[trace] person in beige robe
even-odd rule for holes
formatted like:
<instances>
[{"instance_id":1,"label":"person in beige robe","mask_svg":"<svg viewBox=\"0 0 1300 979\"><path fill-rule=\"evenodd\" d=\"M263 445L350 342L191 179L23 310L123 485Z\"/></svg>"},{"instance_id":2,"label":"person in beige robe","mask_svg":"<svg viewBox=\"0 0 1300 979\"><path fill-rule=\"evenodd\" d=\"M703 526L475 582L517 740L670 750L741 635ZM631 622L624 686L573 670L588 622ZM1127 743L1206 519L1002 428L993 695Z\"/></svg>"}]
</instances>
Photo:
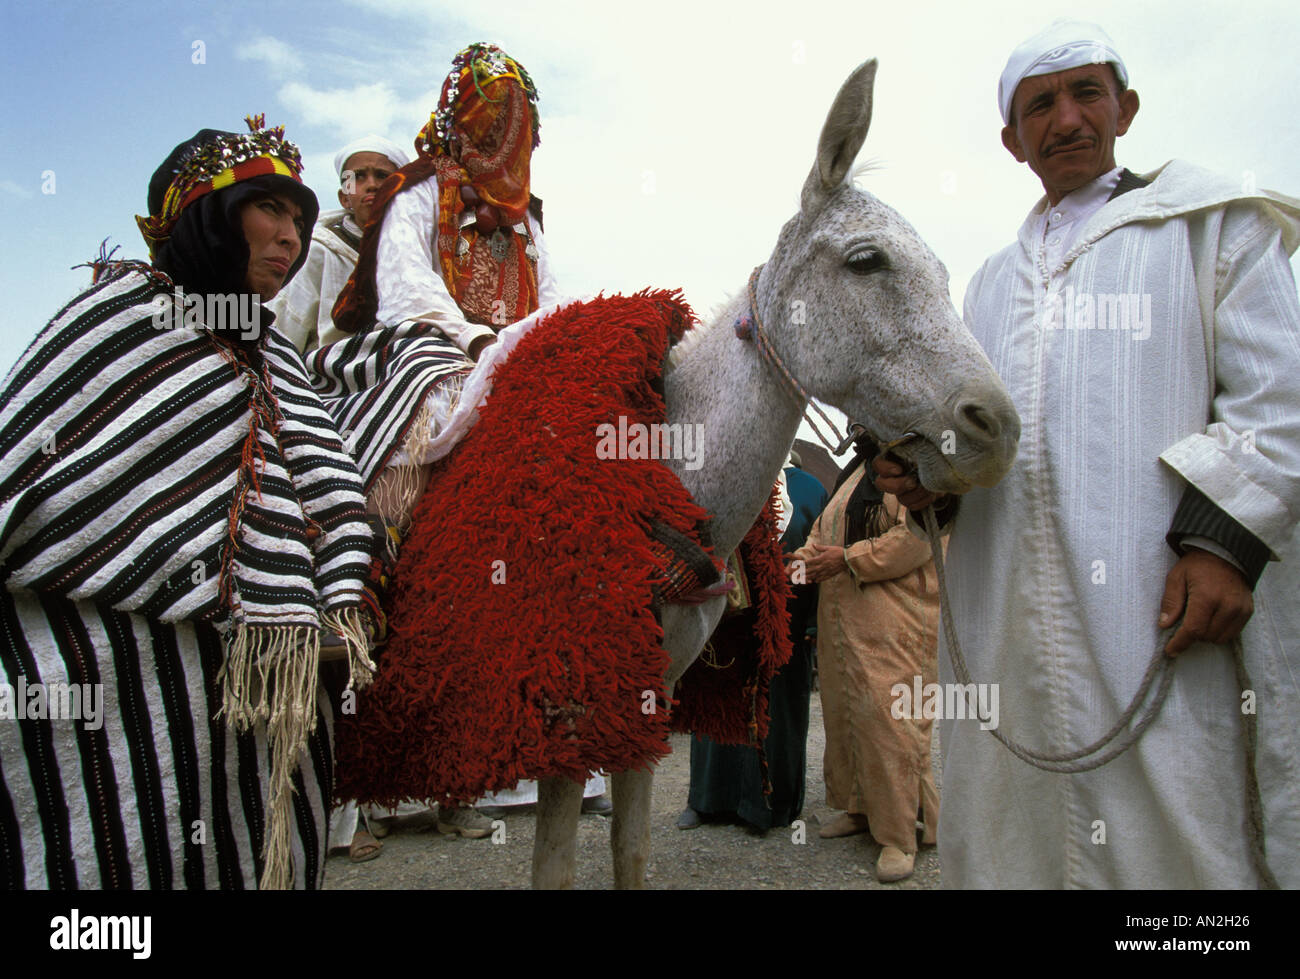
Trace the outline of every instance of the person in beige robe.
<instances>
[{"instance_id":1,"label":"person in beige robe","mask_svg":"<svg viewBox=\"0 0 1300 979\"><path fill-rule=\"evenodd\" d=\"M917 675L922 685L936 683L939 604L937 580L929 544L907 531L905 509L888 493L867 520L866 538L845 546L849 504L865 470L861 465L840 486L813 527L806 544L792 555L791 576L819 582L818 662L826 739L824 770L828 806L846 811L820 831L823 837L845 836L868 831L884 847L876 868L879 880L899 880L911 875L916 850L918 811L924 827L922 843L935 843L940 802L931 767L931 718L894 717L892 686L901 683L911 688Z\"/></svg>"}]
</instances>

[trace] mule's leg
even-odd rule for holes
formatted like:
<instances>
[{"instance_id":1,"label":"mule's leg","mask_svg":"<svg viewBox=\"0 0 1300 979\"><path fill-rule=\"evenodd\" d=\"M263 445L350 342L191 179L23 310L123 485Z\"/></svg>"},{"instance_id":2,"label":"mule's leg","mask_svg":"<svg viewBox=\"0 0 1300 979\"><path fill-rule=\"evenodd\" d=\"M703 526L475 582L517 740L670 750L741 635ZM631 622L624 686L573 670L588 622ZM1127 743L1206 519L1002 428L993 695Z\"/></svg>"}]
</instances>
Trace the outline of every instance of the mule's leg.
<instances>
[{"instance_id":1,"label":"mule's leg","mask_svg":"<svg viewBox=\"0 0 1300 979\"><path fill-rule=\"evenodd\" d=\"M612 831L614 878L615 887L619 889L640 889L644 887L646 869L650 852L650 815L653 775L652 771L638 770L612 774L614 809Z\"/></svg>"},{"instance_id":2,"label":"mule's leg","mask_svg":"<svg viewBox=\"0 0 1300 979\"><path fill-rule=\"evenodd\" d=\"M653 780L653 771L639 770L612 774L614 808L612 839L615 888L643 889L650 850L650 814ZM663 618L664 646L671 657L665 685L665 693L670 692L677 680L699 653L721 615L726 600L720 598L698 606L672 604L665 608Z\"/></svg>"},{"instance_id":3,"label":"mule's leg","mask_svg":"<svg viewBox=\"0 0 1300 979\"><path fill-rule=\"evenodd\" d=\"M532 885L534 889L568 889L573 887L576 865L576 838L583 793L583 784L560 778L544 778L539 781L536 832L533 856Z\"/></svg>"}]
</instances>

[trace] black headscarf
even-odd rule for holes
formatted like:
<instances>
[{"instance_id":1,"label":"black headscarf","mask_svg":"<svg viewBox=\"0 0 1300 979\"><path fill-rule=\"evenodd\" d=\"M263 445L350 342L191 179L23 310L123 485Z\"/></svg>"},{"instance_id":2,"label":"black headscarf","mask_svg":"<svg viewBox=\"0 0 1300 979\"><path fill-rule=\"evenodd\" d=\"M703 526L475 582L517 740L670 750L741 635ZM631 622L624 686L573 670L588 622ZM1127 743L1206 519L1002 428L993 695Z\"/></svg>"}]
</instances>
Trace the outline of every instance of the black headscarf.
<instances>
[{"instance_id":1,"label":"black headscarf","mask_svg":"<svg viewBox=\"0 0 1300 979\"><path fill-rule=\"evenodd\" d=\"M303 184L287 176L268 174L249 178L203 196L183 210L168 239L158 247L153 264L187 292L201 294L242 294L247 292L246 278L249 250L242 231L241 208L250 199L274 193L285 193L301 207L303 226L302 247L285 280L285 285L305 263L310 242L310 231L317 219L319 208L315 194ZM194 147L231 134L205 128L175 148L151 178L148 195L149 214L157 214L180 163Z\"/></svg>"},{"instance_id":2,"label":"black headscarf","mask_svg":"<svg viewBox=\"0 0 1300 979\"><path fill-rule=\"evenodd\" d=\"M884 517L883 493L875 487L870 463L879 453L879 446L869 435L861 434L855 440L855 455L840 472L831 495L860 468L867 468L861 479L855 488L846 507L846 528L843 546L847 548L856 542L880 535L885 530Z\"/></svg>"}]
</instances>

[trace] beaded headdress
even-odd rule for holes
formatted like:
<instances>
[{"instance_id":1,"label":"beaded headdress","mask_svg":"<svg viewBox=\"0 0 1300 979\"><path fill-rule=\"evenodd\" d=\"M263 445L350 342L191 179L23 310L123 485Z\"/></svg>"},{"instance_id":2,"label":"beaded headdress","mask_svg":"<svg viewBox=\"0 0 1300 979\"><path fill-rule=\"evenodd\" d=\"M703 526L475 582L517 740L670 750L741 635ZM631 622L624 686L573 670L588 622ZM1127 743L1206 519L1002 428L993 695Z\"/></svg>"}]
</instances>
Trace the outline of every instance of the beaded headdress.
<instances>
[{"instance_id":1,"label":"beaded headdress","mask_svg":"<svg viewBox=\"0 0 1300 979\"><path fill-rule=\"evenodd\" d=\"M173 176L158 207L150 200L150 209L156 212L147 217L135 217L153 258L161 244L167 240L183 210L204 195L257 176L277 174L301 183L302 162L299 147L284 138L284 127L265 128L265 116L244 117L251 132L243 134L206 131L204 139L196 139L175 161L172 167Z\"/></svg>"},{"instance_id":2,"label":"beaded headdress","mask_svg":"<svg viewBox=\"0 0 1300 979\"><path fill-rule=\"evenodd\" d=\"M447 151L449 138L453 131L455 115L460 102L462 88L471 87L487 102L499 101L488 97L482 88L487 82L504 77L514 77L527 96L531 113L532 145L535 149L540 143L540 120L537 106L538 96L536 87L525 68L495 45L479 42L466 47L454 58L452 68L443 85L438 105L416 140L416 151L422 155L431 155L438 150Z\"/></svg>"}]
</instances>

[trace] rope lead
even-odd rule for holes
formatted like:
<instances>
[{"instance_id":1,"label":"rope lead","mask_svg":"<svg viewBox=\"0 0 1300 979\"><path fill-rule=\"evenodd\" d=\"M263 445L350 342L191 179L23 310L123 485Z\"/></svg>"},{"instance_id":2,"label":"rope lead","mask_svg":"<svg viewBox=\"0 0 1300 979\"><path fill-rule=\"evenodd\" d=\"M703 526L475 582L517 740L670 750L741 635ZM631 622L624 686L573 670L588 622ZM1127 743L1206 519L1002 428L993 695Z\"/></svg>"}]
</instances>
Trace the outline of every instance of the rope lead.
<instances>
[{"instance_id":1,"label":"rope lead","mask_svg":"<svg viewBox=\"0 0 1300 979\"><path fill-rule=\"evenodd\" d=\"M1028 764L1043 771L1072 774L1095 770L1117 758L1135 744L1159 714L1171 686L1176 658L1164 655L1165 635L1174 632L1175 626L1163 634L1134 698L1116 723L1096 741L1082 749L1055 755L1035 751L1024 746L993 728L986 729L1016 756ZM1254 866L1260 878L1262 889L1278 889L1278 884L1266 861L1263 809L1256 771L1257 721L1255 714L1243 712L1245 742L1247 834ZM942 623L955 676L962 685L970 685L972 681L951 617L943 555L937 521L932 505L920 513L931 545L940 590ZM1245 667L1243 647L1239 636L1233 641L1233 652L1239 688L1242 693L1254 688ZM1147 707L1137 716L1153 683L1158 677L1158 685Z\"/></svg>"}]
</instances>

